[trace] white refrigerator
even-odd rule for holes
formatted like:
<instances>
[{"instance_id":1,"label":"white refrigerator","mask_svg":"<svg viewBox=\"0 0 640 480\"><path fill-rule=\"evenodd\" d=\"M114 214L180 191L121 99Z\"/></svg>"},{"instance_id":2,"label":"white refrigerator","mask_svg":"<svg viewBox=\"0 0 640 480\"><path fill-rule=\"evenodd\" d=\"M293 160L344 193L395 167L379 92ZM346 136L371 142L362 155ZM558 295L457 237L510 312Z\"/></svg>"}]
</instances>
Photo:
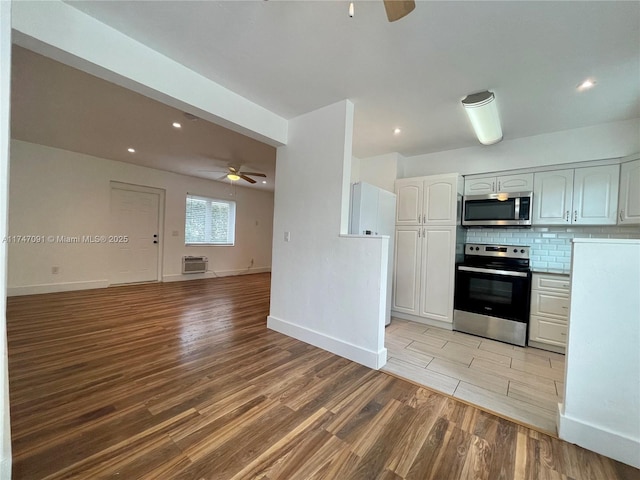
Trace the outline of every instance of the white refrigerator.
<instances>
[{"instance_id":1,"label":"white refrigerator","mask_svg":"<svg viewBox=\"0 0 640 480\"><path fill-rule=\"evenodd\" d=\"M384 235L389 237L389 245L387 279L387 295L385 325L389 325L391 316L390 317L392 294L392 287L394 263L395 216L396 212L396 194L363 182L352 184L351 201L350 228L348 233L359 235L370 235L377 236Z\"/></svg>"}]
</instances>

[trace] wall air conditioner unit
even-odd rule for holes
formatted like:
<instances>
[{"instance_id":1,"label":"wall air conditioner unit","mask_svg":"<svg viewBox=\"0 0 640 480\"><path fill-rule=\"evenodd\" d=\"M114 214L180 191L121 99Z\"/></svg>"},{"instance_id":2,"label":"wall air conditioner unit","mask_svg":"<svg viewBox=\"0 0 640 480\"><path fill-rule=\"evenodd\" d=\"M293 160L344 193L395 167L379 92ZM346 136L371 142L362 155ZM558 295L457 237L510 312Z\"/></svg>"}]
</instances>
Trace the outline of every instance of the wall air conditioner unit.
<instances>
[{"instance_id":1,"label":"wall air conditioner unit","mask_svg":"<svg viewBox=\"0 0 640 480\"><path fill-rule=\"evenodd\" d=\"M208 260L206 256L184 256L182 260L182 274L202 273L206 273L208 266Z\"/></svg>"}]
</instances>

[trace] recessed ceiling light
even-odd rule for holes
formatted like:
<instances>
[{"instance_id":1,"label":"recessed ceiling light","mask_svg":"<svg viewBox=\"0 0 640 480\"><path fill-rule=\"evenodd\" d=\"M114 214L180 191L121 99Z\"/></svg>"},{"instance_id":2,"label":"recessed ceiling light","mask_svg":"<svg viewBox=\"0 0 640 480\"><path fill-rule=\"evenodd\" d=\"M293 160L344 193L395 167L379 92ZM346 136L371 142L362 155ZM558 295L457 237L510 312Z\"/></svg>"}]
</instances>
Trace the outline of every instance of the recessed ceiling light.
<instances>
[{"instance_id":1,"label":"recessed ceiling light","mask_svg":"<svg viewBox=\"0 0 640 480\"><path fill-rule=\"evenodd\" d=\"M395 128L393 131L393 133L394 135L398 135L402 132L400 128Z\"/></svg>"},{"instance_id":2,"label":"recessed ceiling light","mask_svg":"<svg viewBox=\"0 0 640 480\"><path fill-rule=\"evenodd\" d=\"M265 184L268 182L265 180L263 180L262 183Z\"/></svg>"},{"instance_id":3,"label":"recessed ceiling light","mask_svg":"<svg viewBox=\"0 0 640 480\"><path fill-rule=\"evenodd\" d=\"M178 122L173 122L172 126L177 129L180 129L181 128L181 124Z\"/></svg>"},{"instance_id":4,"label":"recessed ceiling light","mask_svg":"<svg viewBox=\"0 0 640 480\"><path fill-rule=\"evenodd\" d=\"M129 148L126 150L130 153L135 153L136 150L133 148Z\"/></svg>"},{"instance_id":5,"label":"recessed ceiling light","mask_svg":"<svg viewBox=\"0 0 640 480\"><path fill-rule=\"evenodd\" d=\"M577 90L580 91L584 91L592 88L596 85L596 81L592 79L586 79L581 83L577 86Z\"/></svg>"}]
</instances>

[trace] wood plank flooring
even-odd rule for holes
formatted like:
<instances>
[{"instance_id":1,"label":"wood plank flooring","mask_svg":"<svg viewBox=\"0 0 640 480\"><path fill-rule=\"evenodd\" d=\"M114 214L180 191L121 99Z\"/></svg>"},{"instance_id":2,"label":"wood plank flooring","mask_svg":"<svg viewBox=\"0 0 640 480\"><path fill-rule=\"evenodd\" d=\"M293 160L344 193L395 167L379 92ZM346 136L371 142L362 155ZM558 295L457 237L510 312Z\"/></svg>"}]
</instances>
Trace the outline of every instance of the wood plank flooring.
<instances>
[{"instance_id":1,"label":"wood plank flooring","mask_svg":"<svg viewBox=\"0 0 640 480\"><path fill-rule=\"evenodd\" d=\"M549 433L556 435L557 404L562 401L564 374L564 355L533 348L523 348L459 332L455 332L395 318L386 329L385 345L388 350L388 361L383 370L452 396Z\"/></svg>"},{"instance_id":2,"label":"wood plank flooring","mask_svg":"<svg viewBox=\"0 0 640 480\"><path fill-rule=\"evenodd\" d=\"M367 368L267 329L265 318L269 309L269 274L254 275L8 298L8 331L14 479L90 479L209 480L218 479L305 480L550 479L637 480L640 471L498 417L431 390Z\"/></svg>"}]
</instances>

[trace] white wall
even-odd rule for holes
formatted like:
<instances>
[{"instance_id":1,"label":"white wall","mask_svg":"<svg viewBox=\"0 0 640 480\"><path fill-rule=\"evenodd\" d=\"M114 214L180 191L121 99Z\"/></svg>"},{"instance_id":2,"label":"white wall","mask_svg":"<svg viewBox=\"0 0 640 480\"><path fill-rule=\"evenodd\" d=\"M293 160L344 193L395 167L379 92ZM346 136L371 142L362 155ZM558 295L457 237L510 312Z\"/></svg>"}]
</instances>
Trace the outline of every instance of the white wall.
<instances>
[{"instance_id":1,"label":"white wall","mask_svg":"<svg viewBox=\"0 0 640 480\"><path fill-rule=\"evenodd\" d=\"M559 417L559 436L563 439L636 467L640 467L640 240L575 239L573 244L572 279L564 400Z\"/></svg>"},{"instance_id":2,"label":"white wall","mask_svg":"<svg viewBox=\"0 0 640 480\"><path fill-rule=\"evenodd\" d=\"M210 269L221 275L269 271L271 264L273 193L240 187L232 188L229 184L190 177L20 141L12 140L11 157L9 235L81 236L118 234L109 231L110 211L110 182L114 181L157 188L165 190L165 207L164 230L160 237L163 262L162 278L166 281L198 278L214 275L181 275L181 260L183 255L207 255ZM25 294L108 286L109 282L109 244L99 244L19 243L9 245L9 268L8 285L10 294ZM184 246L185 200L187 193L236 200L236 246L188 247ZM52 265L61 267L58 275L51 274ZM173 236L172 231L178 231L180 236ZM252 258L255 266L248 269Z\"/></svg>"},{"instance_id":3,"label":"white wall","mask_svg":"<svg viewBox=\"0 0 640 480\"><path fill-rule=\"evenodd\" d=\"M557 132L512 140L505 140L492 146L480 146L408 157L401 161L400 178L406 178L426 175L456 172L464 175L567 163L623 157L640 151L640 119L626 120L577 129Z\"/></svg>"},{"instance_id":4,"label":"white wall","mask_svg":"<svg viewBox=\"0 0 640 480\"><path fill-rule=\"evenodd\" d=\"M398 176L398 165L402 160L403 157L399 154L394 152L388 154L358 159L358 176L354 183L358 181L365 182L391 192L395 192L395 181Z\"/></svg>"},{"instance_id":5,"label":"white wall","mask_svg":"<svg viewBox=\"0 0 640 480\"><path fill-rule=\"evenodd\" d=\"M386 300L388 238L339 236L344 230L343 201L349 198L349 188L353 115L353 105L346 100L290 120L288 145L277 148L271 305L268 327L373 368L379 368L387 361L384 345L384 319ZM290 232L290 242L284 242L285 232Z\"/></svg>"},{"instance_id":6,"label":"white wall","mask_svg":"<svg viewBox=\"0 0 640 480\"><path fill-rule=\"evenodd\" d=\"M11 2L0 1L0 239L5 239L7 232L8 187L9 175L10 101L11 53ZM9 399L7 345L6 334L6 293L7 277L6 273L7 253L7 247L4 242L0 247L0 412L2 416L2 425L0 425L0 479L10 480L11 476L11 446L10 423L10 404Z\"/></svg>"}]
</instances>

